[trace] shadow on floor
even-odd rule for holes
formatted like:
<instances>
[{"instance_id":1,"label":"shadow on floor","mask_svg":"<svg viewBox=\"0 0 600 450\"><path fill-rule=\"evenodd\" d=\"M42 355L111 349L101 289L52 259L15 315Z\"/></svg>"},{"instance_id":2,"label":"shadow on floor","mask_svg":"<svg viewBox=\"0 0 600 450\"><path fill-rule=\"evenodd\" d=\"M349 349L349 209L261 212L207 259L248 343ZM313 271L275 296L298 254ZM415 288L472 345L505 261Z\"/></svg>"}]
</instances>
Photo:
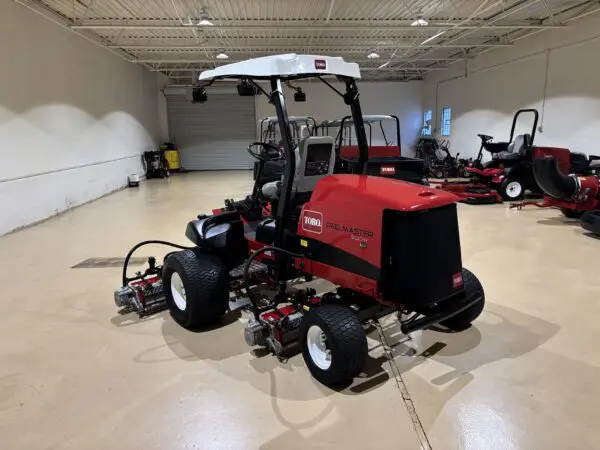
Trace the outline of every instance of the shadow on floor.
<instances>
[{"instance_id":1,"label":"shadow on floor","mask_svg":"<svg viewBox=\"0 0 600 450\"><path fill-rule=\"evenodd\" d=\"M545 219L541 219L536 222L543 225L560 226L579 226L580 224L579 219L574 219L565 217L561 215L562 216L553 217Z\"/></svg>"},{"instance_id":2,"label":"shadow on floor","mask_svg":"<svg viewBox=\"0 0 600 450\"><path fill-rule=\"evenodd\" d=\"M248 349L243 336L244 325L239 311L229 312L217 326L196 332L183 329L167 314L160 315L163 319L162 332L166 344L148 349L135 356L134 360L139 363L150 364L163 363L176 359L192 362L200 360L210 362L213 367L230 378L250 384L256 389L276 398L303 400L319 398L339 392L345 395L361 395L382 387L397 370L400 374L408 372L431 359L450 367L449 371L428 382L433 386L451 385L450 389L441 391L444 403L473 379L471 372L482 366L502 359L517 358L537 348L558 332L559 326L499 305L488 304L482 317L471 328L459 333L449 333L434 329L415 333L410 339L401 333L399 324L394 316L388 316L382 323L382 331L396 367L391 367L376 330L371 330L369 334L369 357L364 372L349 385L333 390L323 386L311 377L300 354L285 360L280 360L264 351ZM165 357L164 348L169 350L173 357Z\"/></svg>"},{"instance_id":3,"label":"shadow on floor","mask_svg":"<svg viewBox=\"0 0 600 450\"><path fill-rule=\"evenodd\" d=\"M136 313L130 312L117 312L117 315L113 316L110 320L112 324L118 327L125 327L159 319L164 319L169 315L168 311L161 311L161 312L142 317L139 317Z\"/></svg>"},{"instance_id":4,"label":"shadow on floor","mask_svg":"<svg viewBox=\"0 0 600 450\"><path fill-rule=\"evenodd\" d=\"M477 369L502 360L519 358L537 349L558 333L560 329L558 325L500 305L488 303L482 316L467 330L457 333L442 332L432 329L416 333L413 338L393 348L394 362L400 373L405 374L408 380L407 384L419 413L420 400L427 399L427 413L423 424L427 430L449 400L477 378ZM413 369L429 360L436 361L436 371L446 366L448 371L427 380ZM390 322L383 329L389 343L400 333L398 323Z\"/></svg>"},{"instance_id":5,"label":"shadow on floor","mask_svg":"<svg viewBox=\"0 0 600 450\"><path fill-rule=\"evenodd\" d=\"M585 232L581 233L585 236L591 239L598 240L600 240L600 236L590 232L585 231Z\"/></svg>"}]
</instances>

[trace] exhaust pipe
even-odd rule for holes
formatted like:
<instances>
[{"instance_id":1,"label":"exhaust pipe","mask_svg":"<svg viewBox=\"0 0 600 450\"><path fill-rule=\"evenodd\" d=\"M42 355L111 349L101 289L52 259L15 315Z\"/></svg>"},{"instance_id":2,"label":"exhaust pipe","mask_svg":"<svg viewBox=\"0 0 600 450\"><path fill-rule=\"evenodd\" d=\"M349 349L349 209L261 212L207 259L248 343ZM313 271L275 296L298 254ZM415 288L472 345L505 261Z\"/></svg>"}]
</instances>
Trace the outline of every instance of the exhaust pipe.
<instances>
[{"instance_id":1,"label":"exhaust pipe","mask_svg":"<svg viewBox=\"0 0 600 450\"><path fill-rule=\"evenodd\" d=\"M579 184L577 178L573 176L565 175L560 169L557 160L553 157L546 157L533 160L533 169L534 177L538 185L545 193L554 198L567 200L575 197L579 189Z\"/></svg>"}]
</instances>

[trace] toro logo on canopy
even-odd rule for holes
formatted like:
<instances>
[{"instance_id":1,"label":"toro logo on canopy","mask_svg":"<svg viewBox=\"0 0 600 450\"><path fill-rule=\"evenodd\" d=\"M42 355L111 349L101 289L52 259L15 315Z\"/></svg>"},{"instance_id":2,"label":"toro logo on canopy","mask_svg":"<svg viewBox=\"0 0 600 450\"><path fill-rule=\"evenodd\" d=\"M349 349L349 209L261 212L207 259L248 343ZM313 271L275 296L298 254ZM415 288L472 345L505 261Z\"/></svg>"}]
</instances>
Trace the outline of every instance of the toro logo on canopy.
<instances>
[{"instance_id":1,"label":"toro logo on canopy","mask_svg":"<svg viewBox=\"0 0 600 450\"><path fill-rule=\"evenodd\" d=\"M326 60L318 59L316 59L314 63L315 65L315 69L320 70L326 70L327 66L326 64Z\"/></svg>"},{"instance_id":2,"label":"toro logo on canopy","mask_svg":"<svg viewBox=\"0 0 600 450\"><path fill-rule=\"evenodd\" d=\"M304 210L302 217L302 228L304 231L319 234L323 233L322 232L323 216L320 212L308 210Z\"/></svg>"}]
</instances>

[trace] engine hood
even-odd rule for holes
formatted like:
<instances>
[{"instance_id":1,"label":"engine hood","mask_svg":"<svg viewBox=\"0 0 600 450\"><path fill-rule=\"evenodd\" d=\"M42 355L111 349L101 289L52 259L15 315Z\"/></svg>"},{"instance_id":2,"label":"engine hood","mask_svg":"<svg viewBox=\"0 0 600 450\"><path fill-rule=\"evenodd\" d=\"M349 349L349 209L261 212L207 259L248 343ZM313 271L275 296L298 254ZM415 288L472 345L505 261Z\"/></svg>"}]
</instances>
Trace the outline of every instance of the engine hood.
<instances>
[{"instance_id":1,"label":"engine hood","mask_svg":"<svg viewBox=\"0 0 600 450\"><path fill-rule=\"evenodd\" d=\"M399 211L415 211L438 207L457 202L459 198L453 194L437 189L393 179L363 175L331 175L318 182L311 196L311 201L322 201L335 202L339 204L356 204L359 199L363 202L365 207L379 207L383 209L391 209Z\"/></svg>"}]
</instances>

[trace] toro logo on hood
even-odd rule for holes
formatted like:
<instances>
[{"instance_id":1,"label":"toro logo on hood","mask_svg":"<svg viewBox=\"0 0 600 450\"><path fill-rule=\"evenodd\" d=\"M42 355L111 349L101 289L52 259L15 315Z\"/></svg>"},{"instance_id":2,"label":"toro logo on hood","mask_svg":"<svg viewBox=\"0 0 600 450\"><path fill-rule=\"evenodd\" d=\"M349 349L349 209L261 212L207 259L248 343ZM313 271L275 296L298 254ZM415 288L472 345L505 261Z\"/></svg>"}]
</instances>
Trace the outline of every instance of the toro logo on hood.
<instances>
[{"instance_id":1,"label":"toro logo on hood","mask_svg":"<svg viewBox=\"0 0 600 450\"><path fill-rule=\"evenodd\" d=\"M326 70L327 66L326 64L326 60L318 59L316 59L314 63L315 67L315 69L320 70Z\"/></svg>"},{"instance_id":2,"label":"toro logo on hood","mask_svg":"<svg viewBox=\"0 0 600 450\"><path fill-rule=\"evenodd\" d=\"M302 228L304 231L319 234L323 233L322 232L323 216L320 212L308 210L304 210L302 217Z\"/></svg>"},{"instance_id":3,"label":"toro logo on hood","mask_svg":"<svg viewBox=\"0 0 600 450\"><path fill-rule=\"evenodd\" d=\"M383 165L381 166L380 167L380 175L392 175L396 173L396 169L394 165Z\"/></svg>"}]
</instances>

